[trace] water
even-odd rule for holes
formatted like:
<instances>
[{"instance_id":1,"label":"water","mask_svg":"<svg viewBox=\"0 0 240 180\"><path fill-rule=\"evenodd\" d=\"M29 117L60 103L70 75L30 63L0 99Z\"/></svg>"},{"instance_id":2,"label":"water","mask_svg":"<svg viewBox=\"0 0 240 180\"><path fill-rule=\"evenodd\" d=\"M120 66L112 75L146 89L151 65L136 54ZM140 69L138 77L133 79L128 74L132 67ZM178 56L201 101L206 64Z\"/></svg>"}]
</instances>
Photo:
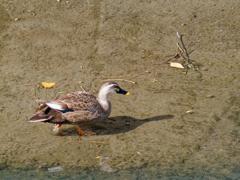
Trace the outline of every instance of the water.
<instances>
[{"instance_id":1,"label":"water","mask_svg":"<svg viewBox=\"0 0 240 180\"><path fill-rule=\"evenodd\" d=\"M50 172L48 169L44 170L37 169L35 170L16 170L18 169L13 170L5 169L0 171L0 180L5 180L26 179L24 180L33 179L45 180L50 179L63 179L72 180L76 179L91 180L102 180L100 179L109 180L124 180L145 180L149 179L152 180L156 179L167 180L176 180L195 179L193 180L220 179L222 180L227 179L240 179L240 171L236 172L230 172L226 174L219 172L212 172L202 171L194 172L196 171L183 172L167 170L168 171L159 169L159 171L153 171L147 168L143 169L121 170L116 170L112 172L104 172L100 170L86 169L85 170L81 169L70 171L72 170L64 170L64 168L60 171L54 172Z\"/></svg>"},{"instance_id":2,"label":"water","mask_svg":"<svg viewBox=\"0 0 240 180\"><path fill-rule=\"evenodd\" d=\"M0 179L140 179L240 179L239 169L240 151L240 108L239 39L239 1L211 1L207 3L203 1L132 1L69 1L69 3L53 1L4 1L0 4L1 65L0 92ZM92 93L96 94L103 78L123 76L127 79L143 72L143 74L131 80L138 83L120 82L121 86L132 92L130 97L116 96L112 98L113 110L110 119L92 128L98 135L91 137L79 137L76 127L62 128L61 136L51 135L52 125L26 123L37 107L36 97L48 100L53 100L58 92L66 91L70 92L81 90L78 83L59 83L50 89L36 89L36 84L44 81L55 82L74 82L84 81L81 85ZM203 77L198 79L196 73L190 69L187 75L179 70L170 68L165 64L154 69L155 65L165 61L164 56L176 53L177 31L184 36L183 43L197 42L187 50L195 50L190 55L199 67ZM95 158L101 155L108 157L99 161ZM19 168L25 165L32 169ZM84 166L88 169L76 169ZM18 22L13 20L21 17ZM145 72L151 69L151 74ZM180 26L183 22L187 26ZM70 168L65 165L76 166ZM190 111L195 113L185 113Z\"/></svg>"}]
</instances>

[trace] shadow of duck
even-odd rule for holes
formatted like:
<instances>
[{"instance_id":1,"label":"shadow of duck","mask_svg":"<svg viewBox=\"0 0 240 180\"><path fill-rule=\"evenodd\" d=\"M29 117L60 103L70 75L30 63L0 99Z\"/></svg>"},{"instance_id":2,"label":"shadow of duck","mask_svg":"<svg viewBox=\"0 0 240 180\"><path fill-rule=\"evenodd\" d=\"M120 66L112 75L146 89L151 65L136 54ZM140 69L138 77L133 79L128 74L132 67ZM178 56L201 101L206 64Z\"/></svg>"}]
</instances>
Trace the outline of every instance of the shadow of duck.
<instances>
[{"instance_id":1,"label":"shadow of duck","mask_svg":"<svg viewBox=\"0 0 240 180\"><path fill-rule=\"evenodd\" d=\"M160 116L155 116L150 118L142 119L137 119L133 117L127 116L119 116L107 118L106 120L100 123L95 124L87 126L84 126L82 129L85 131L91 130L92 131L98 135L111 135L115 134L124 133L133 130L142 125L145 123L151 122L154 121L159 121L164 120L171 119L175 116L171 115L162 115ZM58 135L63 136L73 136L78 135L78 132L76 127L72 127L68 128L65 128L61 130L58 134Z\"/></svg>"}]
</instances>

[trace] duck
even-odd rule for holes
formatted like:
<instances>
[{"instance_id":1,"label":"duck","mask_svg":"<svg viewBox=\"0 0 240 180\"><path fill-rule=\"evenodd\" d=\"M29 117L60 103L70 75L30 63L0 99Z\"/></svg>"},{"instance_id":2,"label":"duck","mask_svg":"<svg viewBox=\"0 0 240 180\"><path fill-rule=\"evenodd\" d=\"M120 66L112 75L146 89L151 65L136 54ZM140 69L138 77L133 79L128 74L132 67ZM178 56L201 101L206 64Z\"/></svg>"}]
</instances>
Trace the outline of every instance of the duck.
<instances>
[{"instance_id":1,"label":"duck","mask_svg":"<svg viewBox=\"0 0 240 180\"><path fill-rule=\"evenodd\" d=\"M37 100L37 101L41 106L40 111L30 118L28 122L38 122L51 123L55 124L54 131L59 132L61 125L65 124L69 124L76 125L78 130L79 135L88 135L82 131L80 127L83 126L92 124L103 121L103 120L107 119L111 112L111 104L108 99L109 95L114 94L118 94L129 95L130 93L120 88L118 84L114 82L108 82L103 84L100 89L97 97L88 92L78 91L67 94L57 99L51 101Z\"/></svg>"}]
</instances>

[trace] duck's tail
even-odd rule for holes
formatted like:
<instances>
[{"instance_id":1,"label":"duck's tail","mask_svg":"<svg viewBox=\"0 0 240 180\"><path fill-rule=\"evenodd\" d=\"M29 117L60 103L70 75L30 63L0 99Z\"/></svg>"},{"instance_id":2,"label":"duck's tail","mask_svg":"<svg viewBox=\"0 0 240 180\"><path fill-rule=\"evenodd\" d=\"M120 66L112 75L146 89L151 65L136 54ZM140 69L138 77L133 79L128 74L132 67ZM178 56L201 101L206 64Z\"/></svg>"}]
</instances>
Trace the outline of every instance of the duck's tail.
<instances>
[{"instance_id":1,"label":"duck's tail","mask_svg":"<svg viewBox=\"0 0 240 180\"><path fill-rule=\"evenodd\" d=\"M37 113L29 119L29 122L45 122L59 124L68 123L64 121L66 120L62 118L62 112L51 108L52 107L47 106L47 101L39 100L36 101L41 104L41 107L39 108L40 112Z\"/></svg>"},{"instance_id":2,"label":"duck's tail","mask_svg":"<svg viewBox=\"0 0 240 180\"><path fill-rule=\"evenodd\" d=\"M51 114L53 113L49 113L51 110L51 108L47 107L46 109L40 112L39 112L29 119L29 122L48 122L54 118L55 117Z\"/></svg>"}]
</instances>

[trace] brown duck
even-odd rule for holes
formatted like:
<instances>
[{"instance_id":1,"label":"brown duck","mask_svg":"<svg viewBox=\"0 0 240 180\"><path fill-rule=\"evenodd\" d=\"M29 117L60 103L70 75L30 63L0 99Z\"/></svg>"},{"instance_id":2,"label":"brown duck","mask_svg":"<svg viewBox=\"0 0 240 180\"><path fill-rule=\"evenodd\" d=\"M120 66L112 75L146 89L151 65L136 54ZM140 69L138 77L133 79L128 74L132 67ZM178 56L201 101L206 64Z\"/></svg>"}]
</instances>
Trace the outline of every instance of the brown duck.
<instances>
[{"instance_id":1,"label":"brown duck","mask_svg":"<svg viewBox=\"0 0 240 180\"><path fill-rule=\"evenodd\" d=\"M70 124L77 125L78 131L80 135L85 135L79 126L87 125L99 122L105 119L110 115L111 109L111 104L108 99L108 95L116 93L127 95L131 94L130 93L121 89L116 82L108 82L103 85L100 89L97 97L87 92L79 91L67 94L63 96L56 100L49 101L37 100L38 103L42 104L42 110L33 116L28 122L42 122L53 123L56 125L54 130L58 131L62 124Z\"/></svg>"}]
</instances>

